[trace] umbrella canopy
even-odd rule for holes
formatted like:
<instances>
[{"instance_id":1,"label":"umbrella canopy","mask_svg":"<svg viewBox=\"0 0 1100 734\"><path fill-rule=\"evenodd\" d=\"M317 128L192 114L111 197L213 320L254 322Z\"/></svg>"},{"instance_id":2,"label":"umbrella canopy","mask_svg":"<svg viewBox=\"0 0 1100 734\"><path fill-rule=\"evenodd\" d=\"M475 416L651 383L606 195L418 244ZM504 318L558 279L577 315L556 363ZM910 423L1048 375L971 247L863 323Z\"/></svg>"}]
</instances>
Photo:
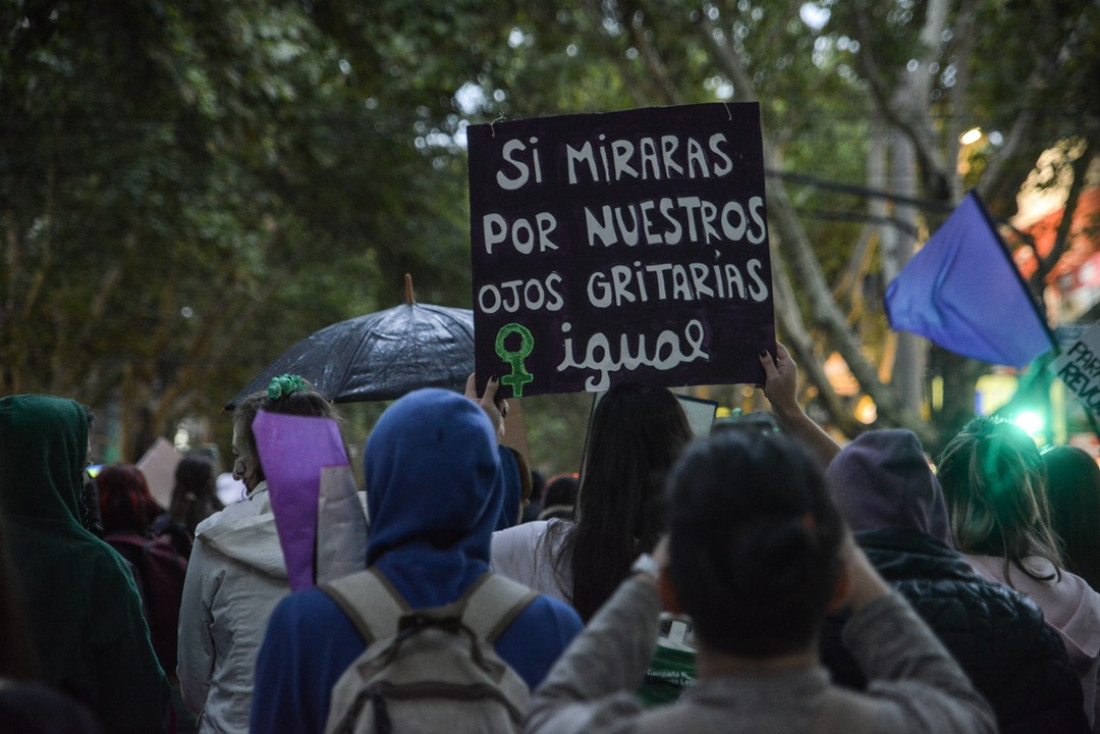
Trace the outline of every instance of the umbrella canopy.
<instances>
[{"instance_id":1,"label":"umbrella canopy","mask_svg":"<svg viewBox=\"0 0 1100 734\"><path fill-rule=\"evenodd\" d=\"M461 391L474 368L473 314L470 310L409 302L393 308L336 323L318 331L296 344L273 362L224 406L230 410L250 395L265 389L272 378L284 374L297 374L309 381L322 394L334 402L359 402L395 399L412 390L424 387L440 387Z\"/></svg>"}]
</instances>

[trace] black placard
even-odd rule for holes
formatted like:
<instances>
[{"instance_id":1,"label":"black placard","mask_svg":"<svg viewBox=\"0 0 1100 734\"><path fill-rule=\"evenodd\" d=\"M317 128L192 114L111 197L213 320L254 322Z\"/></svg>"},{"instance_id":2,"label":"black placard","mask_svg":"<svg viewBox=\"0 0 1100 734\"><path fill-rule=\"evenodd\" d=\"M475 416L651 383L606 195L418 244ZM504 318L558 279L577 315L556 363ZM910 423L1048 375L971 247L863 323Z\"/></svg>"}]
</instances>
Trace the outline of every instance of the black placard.
<instances>
[{"instance_id":1,"label":"black placard","mask_svg":"<svg viewBox=\"0 0 1100 734\"><path fill-rule=\"evenodd\" d=\"M468 135L476 371L482 384L491 374L500 376L503 395L529 396L537 394L602 390L626 380L666 386L763 382L758 355L765 348L774 353L774 321L759 108L754 102L653 108L605 114L571 115L471 126Z\"/></svg>"}]
</instances>

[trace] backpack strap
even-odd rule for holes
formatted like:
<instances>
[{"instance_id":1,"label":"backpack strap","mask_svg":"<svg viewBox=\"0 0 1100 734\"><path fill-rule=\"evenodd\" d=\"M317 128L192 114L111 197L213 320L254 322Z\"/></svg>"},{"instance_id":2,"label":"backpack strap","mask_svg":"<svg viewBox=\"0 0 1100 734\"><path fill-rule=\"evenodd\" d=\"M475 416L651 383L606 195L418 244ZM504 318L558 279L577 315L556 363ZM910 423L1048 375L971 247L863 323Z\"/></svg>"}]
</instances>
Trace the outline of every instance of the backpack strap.
<instances>
[{"instance_id":1,"label":"backpack strap","mask_svg":"<svg viewBox=\"0 0 1100 734\"><path fill-rule=\"evenodd\" d=\"M489 571L477 580L465 594L465 607L461 621L479 638L493 645L520 613L537 597L538 593L523 585L504 576Z\"/></svg>"},{"instance_id":2,"label":"backpack strap","mask_svg":"<svg viewBox=\"0 0 1100 734\"><path fill-rule=\"evenodd\" d=\"M413 611L384 575L372 568L317 586L320 590L328 595L351 620L368 645L379 639L397 634L402 617ZM444 617L461 615L462 623L480 639L493 644L523 610L537 597L538 593L506 577L487 571L457 601L445 606L427 611L434 616Z\"/></svg>"},{"instance_id":3,"label":"backpack strap","mask_svg":"<svg viewBox=\"0 0 1100 734\"><path fill-rule=\"evenodd\" d=\"M328 595L351 620L368 646L376 640L396 634L401 616L412 610L385 576L374 569L370 568L318 586L320 590Z\"/></svg>"}]
</instances>

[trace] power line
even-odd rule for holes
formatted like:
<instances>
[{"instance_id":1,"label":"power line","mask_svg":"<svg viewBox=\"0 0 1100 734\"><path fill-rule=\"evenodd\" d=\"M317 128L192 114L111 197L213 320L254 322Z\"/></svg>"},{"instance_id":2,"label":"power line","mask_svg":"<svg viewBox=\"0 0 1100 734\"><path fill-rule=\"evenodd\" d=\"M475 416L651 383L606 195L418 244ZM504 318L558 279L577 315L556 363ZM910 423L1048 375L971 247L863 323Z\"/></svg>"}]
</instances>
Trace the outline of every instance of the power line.
<instances>
[{"instance_id":1,"label":"power line","mask_svg":"<svg viewBox=\"0 0 1100 734\"><path fill-rule=\"evenodd\" d=\"M909 197L882 190L828 180L809 175L772 169L765 169L765 174L788 181L813 186L819 188L857 195L869 198L885 199L897 203L906 204L923 210L941 213L949 213L954 210L954 206L943 202Z\"/></svg>"}]
</instances>

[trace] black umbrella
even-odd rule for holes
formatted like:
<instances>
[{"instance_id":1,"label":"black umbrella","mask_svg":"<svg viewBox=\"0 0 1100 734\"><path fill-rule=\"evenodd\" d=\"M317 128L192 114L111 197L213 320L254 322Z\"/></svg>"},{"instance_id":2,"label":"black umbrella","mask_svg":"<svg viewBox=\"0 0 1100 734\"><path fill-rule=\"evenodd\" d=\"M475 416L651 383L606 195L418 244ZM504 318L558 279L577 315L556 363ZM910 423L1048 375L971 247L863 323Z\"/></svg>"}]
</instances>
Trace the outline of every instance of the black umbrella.
<instances>
[{"instance_id":1,"label":"black umbrella","mask_svg":"<svg viewBox=\"0 0 1100 734\"><path fill-rule=\"evenodd\" d=\"M284 374L297 374L309 381L321 393L334 402L358 402L395 399L412 390L424 387L440 387L461 391L474 366L473 314L471 310L416 303L412 297L411 280L406 276L408 303L399 306L333 324L318 331L296 344L273 362L224 406L230 410L251 394L265 390L272 378Z\"/></svg>"}]
</instances>

